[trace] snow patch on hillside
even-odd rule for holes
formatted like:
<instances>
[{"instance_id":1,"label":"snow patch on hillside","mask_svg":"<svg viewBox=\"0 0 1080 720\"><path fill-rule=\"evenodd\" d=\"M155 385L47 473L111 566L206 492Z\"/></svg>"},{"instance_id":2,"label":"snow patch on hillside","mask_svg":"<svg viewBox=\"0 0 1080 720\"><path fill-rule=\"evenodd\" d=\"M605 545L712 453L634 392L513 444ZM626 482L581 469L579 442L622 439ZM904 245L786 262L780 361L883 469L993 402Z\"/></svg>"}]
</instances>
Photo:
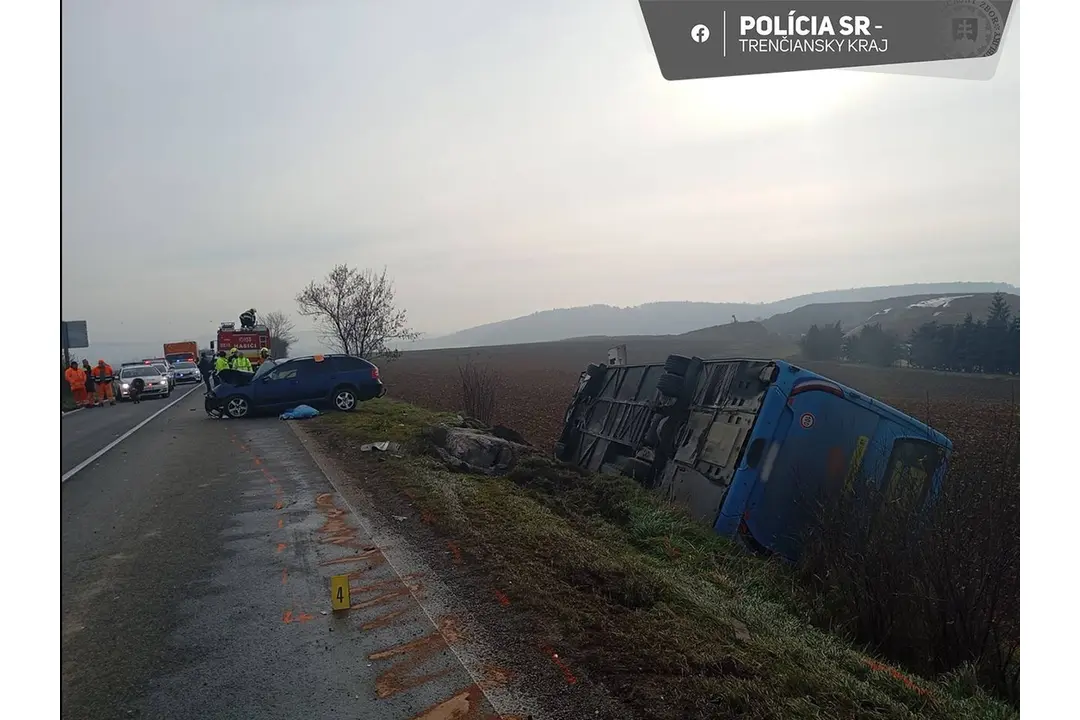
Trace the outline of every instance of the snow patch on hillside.
<instances>
[{"instance_id":1,"label":"snow patch on hillside","mask_svg":"<svg viewBox=\"0 0 1080 720\"><path fill-rule=\"evenodd\" d=\"M974 297L974 295L962 295L960 296L951 296L929 299L914 303L908 306L909 309L916 308L947 308L951 302L955 300Z\"/></svg>"}]
</instances>

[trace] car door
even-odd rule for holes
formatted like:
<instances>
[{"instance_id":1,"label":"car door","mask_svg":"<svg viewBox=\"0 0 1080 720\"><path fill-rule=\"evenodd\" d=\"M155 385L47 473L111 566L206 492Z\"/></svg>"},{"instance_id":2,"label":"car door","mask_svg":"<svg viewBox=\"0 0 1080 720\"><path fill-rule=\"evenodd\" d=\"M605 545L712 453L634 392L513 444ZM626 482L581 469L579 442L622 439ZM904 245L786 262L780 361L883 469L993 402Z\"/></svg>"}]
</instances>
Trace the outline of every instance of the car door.
<instances>
[{"instance_id":1,"label":"car door","mask_svg":"<svg viewBox=\"0 0 1080 720\"><path fill-rule=\"evenodd\" d=\"M310 375L315 362L308 360L293 360L282 363L277 366L264 377L257 381L255 389L256 405L261 406L294 405L305 401L304 392L304 381L305 375Z\"/></svg>"},{"instance_id":2,"label":"car door","mask_svg":"<svg viewBox=\"0 0 1080 720\"><path fill-rule=\"evenodd\" d=\"M333 356L316 355L310 362L311 366L309 371L305 375L301 382L304 401L310 403L317 403L326 401L337 380L337 369L333 362Z\"/></svg>"}]
</instances>

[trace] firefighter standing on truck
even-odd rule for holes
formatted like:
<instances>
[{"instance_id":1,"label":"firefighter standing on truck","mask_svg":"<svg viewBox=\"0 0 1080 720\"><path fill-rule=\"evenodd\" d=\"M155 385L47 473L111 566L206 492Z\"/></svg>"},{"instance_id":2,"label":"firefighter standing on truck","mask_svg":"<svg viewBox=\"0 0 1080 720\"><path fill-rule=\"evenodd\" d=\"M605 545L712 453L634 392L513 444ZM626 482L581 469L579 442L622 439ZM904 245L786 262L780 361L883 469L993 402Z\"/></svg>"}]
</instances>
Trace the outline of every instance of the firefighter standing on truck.
<instances>
[{"instance_id":1,"label":"firefighter standing on truck","mask_svg":"<svg viewBox=\"0 0 1080 720\"><path fill-rule=\"evenodd\" d=\"M113 382L114 378L113 369L103 359L99 359L97 366L93 368L92 374L94 378L97 391L97 400L102 406L107 398L111 406L116 404L113 388Z\"/></svg>"}]
</instances>

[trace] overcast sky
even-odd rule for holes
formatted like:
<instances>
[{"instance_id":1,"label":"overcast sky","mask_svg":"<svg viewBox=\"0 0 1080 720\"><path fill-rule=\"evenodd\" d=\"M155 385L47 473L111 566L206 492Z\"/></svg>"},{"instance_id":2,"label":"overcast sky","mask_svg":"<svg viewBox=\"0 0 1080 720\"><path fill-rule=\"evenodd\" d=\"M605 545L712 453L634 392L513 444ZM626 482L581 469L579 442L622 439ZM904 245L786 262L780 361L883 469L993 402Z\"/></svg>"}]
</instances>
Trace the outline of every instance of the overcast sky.
<instances>
[{"instance_id":1,"label":"overcast sky","mask_svg":"<svg viewBox=\"0 0 1080 720\"><path fill-rule=\"evenodd\" d=\"M63 4L62 312L65 319L87 319L92 340L161 342L163 325L175 336L205 336L246 308L295 312L294 296L338 262L388 269L415 328L434 335L549 308L598 303L633 305L656 300L765 301L827 289L927 281L978 280L1019 283L1019 57L1014 26L993 81L981 82L837 71L669 83L661 77L637 3L626 0L479 1L247 0L243 2L98 0Z\"/></svg>"}]
</instances>

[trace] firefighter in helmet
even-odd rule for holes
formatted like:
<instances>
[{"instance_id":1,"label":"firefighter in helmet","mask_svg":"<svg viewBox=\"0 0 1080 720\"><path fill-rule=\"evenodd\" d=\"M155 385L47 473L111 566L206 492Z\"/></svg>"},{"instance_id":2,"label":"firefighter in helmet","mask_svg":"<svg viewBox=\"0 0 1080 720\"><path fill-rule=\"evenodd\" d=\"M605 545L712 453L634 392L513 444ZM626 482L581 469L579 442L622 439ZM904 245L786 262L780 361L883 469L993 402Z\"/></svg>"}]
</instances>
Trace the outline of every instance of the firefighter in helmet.
<instances>
[{"instance_id":1,"label":"firefighter in helmet","mask_svg":"<svg viewBox=\"0 0 1080 720\"><path fill-rule=\"evenodd\" d=\"M262 347L260 350L260 357L262 362L266 362L266 361L270 360L270 350L266 347Z\"/></svg>"},{"instance_id":2,"label":"firefighter in helmet","mask_svg":"<svg viewBox=\"0 0 1080 720\"><path fill-rule=\"evenodd\" d=\"M237 348L232 348L231 353L230 364L233 369L245 372L254 372L250 361L245 355L241 354Z\"/></svg>"},{"instance_id":3,"label":"firefighter in helmet","mask_svg":"<svg viewBox=\"0 0 1080 720\"><path fill-rule=\"evenodd\" d=\"M216 373L230 368L230 364L225 350L219 350L215 359L213 371Z\"/></svg>"},{"instance_id":4,"label":"firefighter in helmet","mask_svg":"<svg viewBox=\"0 0 1080 720\"><path fill-rule=\"evenodd\" d=\"M256 322L256 310L253 308L246 311L240 315L241 328L250 328L255 326Z\"/></svg>"}]
</instances>

